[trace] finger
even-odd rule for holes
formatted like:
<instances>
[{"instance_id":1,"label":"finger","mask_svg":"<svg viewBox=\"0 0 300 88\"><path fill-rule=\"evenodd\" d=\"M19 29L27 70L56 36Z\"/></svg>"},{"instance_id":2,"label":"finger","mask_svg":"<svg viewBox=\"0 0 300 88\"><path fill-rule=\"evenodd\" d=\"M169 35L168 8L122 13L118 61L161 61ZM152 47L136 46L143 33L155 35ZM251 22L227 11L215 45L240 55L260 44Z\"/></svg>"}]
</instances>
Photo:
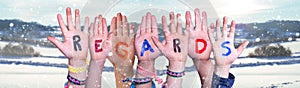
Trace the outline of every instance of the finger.
<instances>
[{"instance_id":1,"label":"finger","mask_svg":"<svg viewBox=\"0 0 300 88\"><path fill-rule=\"evenodd\" d=\"M164 49L164 45L163 47L162 42L161 44L157 37L151 36L153 37L151 37L154 43L159 49L159 50L163 51Z\"/></svg>"},{"instance_id":2,"label":"finger","mask_svg":"<svg viewBox=\"0 0 300 88\"><path fill-rule=\"evenodd\" d=\"M227 37L227 20L228 20L226 16L224 16L223 19L223 24L222 35L223 39L225 37Z\"/></svg>"},{"instance_id":3,"label":"finger","mask_svg":"<svg viewBox=\"0 0 300 88\"><path fill-rule=\"evenodd\" d=\"M129 31L128 27L127 18L126 16L122 16L122 28L123 26L122 31L123 29L123 34L121 35L125 36L128 36L128 31Z\"/></svg>"},{"instance_id":4,"label":"finger","mask_svg":"<svg viewBox=\"0 0 300 88\"><path fill-rule=\"evenodd\" d=\"M90 33L89 35L91 36L89 37L94 36L94 23L91 23L90 26L90 31L89 29Z\"/></svg>"},{"instance_id":5,"label":"finger","mask_svg":"<svg viewBox=\"0 0 300 88\"><path fill-rule=\"evenodd\" d=\"M216 33L217 39L216 37L217 40L221 39L221 34L220 25L220 21L221 20L217 19L216 24Z\"/></svg>"},{"instance_id":6,"label":"finger","mask_svg":"<svg viewBox=\"0 0 300 88\"><path fill-rule=\"evenodd\" d=\"M104 18L102 18L102 27L103 35L106 36L107 36L108 32L107 31L108 29L107 28L106 19Z\"/></svg>"},{"instance_id":7,"label":"finger","mask_svg":"<svg viewBox=\"0 0 300 88\"><path fill-rule=\"evenodd\" d=\"M99 14L98 19L98 29L96 30L98 30L97 34L99 35L103 35L102 32L103 34L103 30L102 23L103 25L102 20L103 19L101 14L100 16Z\"/></svg>"},{"instance_id":8,"label":"finger","mask_svg":"<svg viewBox=\"0 0 300 88\"><path fill-rule=\"evenodd\" d=\"M79 11L77 8L75 11L75 20L76 30L81 30L80 20L80 16Z\"/></svg>"},{"instance_id":9,"label":"finger","mask_svg":"<svg viewBox=\"0 0 300 88\"><path fill-rule=\"evenodd\" d=\"M175 20L174 21L175 16L174 18L174 12L170 12L169 16L170 20L170 32L172 33L176 33Z\"/></svg>"},{"instance_id":10,"label":"finger","mask_svg":"<svg viewBox=\"0 0 300 88\"><path fill-rule=\"evenodd\" d=\"M139 37L141 34L141 25L138 25L138 28L136 33L136 37L135 38Z\"/></svg>"},{"instance_id":11,"label":"finger","mask_svg":"<svg viewBox=\"0 0 300 88\"><path fill-rule=\"evenodd\" d=\"M229 35L228 37L232 39L234 39L235 31L235 26L236 24L234 20L231 22L231 25Z\"/></svg>"},{"instance_id":12,"label":"finger","mask_svg":"<svg viewBox=\"0 0 300 88\"><path fill-rule=\"evenodd\" d=\"M186 11L186 16L185 14L186 22L186 28L189 33L194 32L194 29L191 27L193 27L191 17L190 11Z\"/></svg>"},{"instance_id":13,"label":"finger","mask_svg":"<svg viewBox=\"0 0 300 88\"><path fill-rule=\"evenodd\" d=\"M60 28L62 32L63 36L65 36L67 32L68 31L66 26L62 18L61 14L57 14L57 18Z\"/></svg>"},{"instance_id":14,"label":"finger","mask_svg":"<svg viewBox=\"0 0 300 88\"><path fill-rule=\"evenodd\" d=\"M207 15L205 11L203 12L202 13L202 26L201 27L203 28L200 28L204 31L207 31Z\"/></svg>"},{"instance_id":15,"label":"finger","mask_svg":"<svg viewBox=\"0 0 300 88\"><path fill-rule=\"evenodd\" d=\"M133 38L134 36L134 25L132 24L128 25L130 26L129 35L130 38Z\"/></svg>"},{"instance_id":16,"label":"finger","mask_svg":"<svg viewBox=\"0 0 300 88\"><path fill-rule=\"evenodd\" d=\"M51 36L48 36L47 39L51 42L59 49L62 51L61 49L63 48L63 43Z\"/></svg>"},{"instance_id":17,"label":"finger","mask_svg":"<svg viewBox=\"0 0 300 88\"><path fill-rule=\"evenodd\" d=\"M237 49L238 57L240 55L247 46L249 43L249 41L246 41L240 45Z\"/></svg>"},{"instance_id":18,"label":"finger","mask_svg":"<svg viewBox=\"0 0 300 88\"><path fill-rule=\"evenodd\" d=\"M84 27L83 32L84 30L84 33L88 34L89 22L89 17L85 17Z\"/></svg>"},{"instance_id":19,"label":"finger","mask_svg":"<svg viewBox=\"0 0 300 88\"><path fill-rule=\"evenodd\" d=\"M159 35L158 34L158 28L156 18L153 14L151 17L151 22L152 20L151 24L152 22L151 32L154 33L155 36Z\"/></svg>"},{"instance_id":20,"label":"finger","mask_svg":"<svg viewBox=\"0 0 300 88\"><path fill-rule=\"evenodd\" d=\"M116 34L116 19L118 18L114 17L113 17L111 22L110 29L110 33L112 33Z\"/></svg>"},{"instance_id":21,"label":"finger","mask_svg":"<svg viewBox=\"0 0 300 88\"><path fill-rule=\"evenodd\" d=\"M94 36L98 35L97 32L98 34L98 29L97 31L98 27L98 20L97 22L98 18L97 20L98 17L95 17L94 19L93 28L93 32Z\"/></svg>"},{"instance_id":22,"label":"finger","mask_svg":"<svg viewBox=\"0 0 300 88\"><path fill-rule=\"evenodd\" d=\"M166 16L162 16L162 19L163 31L169 33L167 22L166 18L164 17Z\"/></svg>"},{"instance_id":23,"label":"finger","mask_svg":"<svg viewBox=\"0 0 300 88\"><path fill-rule=\"evenodd\" d=\"M73 31L73 29L74 25L72 21L72 17L71 8L69 7L67 7L66 12L67 19L68 27L69 31Z\"/></svg>"},{"instance_id":24,"label":"finger","mask_svg":"<svg viewBox=\"0 0 300 88\"><path fill-rule=\"evenodd\" d=\"M146 19L146 33L151 33L151 28L152 24L151 21L152 23L151 19L152 21L152 16L150 12L147 12Z\"/></svg>"},{"instance_id":25,"label":"finger","mask_svg":"<svg viewBox=\"0 0 300 88\"><path fill-rule=\"evenodd\" d=\"M211 22L210 29L206 31L208 31L209 38L212 44L214 44L215 40L216 42L214 35L214 24L212 23Z\"/></svg>"},{"instance_id":26,"label":"finger","mask_svg":"<svg viewBox=\"0 0 300 88\"><path fill-rule=\"evenodd\" d=\"M146 30L146 16L143 16L142 19L141 28L140 32L141 30L141 34L144 34Z\"/></svg>"},{"instance_id":27,"label":"finger","mask_svg":"<svg viewBox=\"0 0 300 88\"><path fill-rule=\"evenodd\" d=\"M194 11L195 15L195 18L196 30L199 28L200 28L201 24L201 20L200 11L197 7Z\"/></svg>"},{"instance_id":28,"label":"finger","mask_svg":"<svg viewBox=\"0 0 300 88\"><path fill-rule=\"evenodd\" d=\"M111 41L112 37L114 34L113 33L109 33L109 35L108 35L106 40L105 41L104 45L103 46L104 49L106 49L106 52L110 52L111 48Z\"/></svg>"},{"instance_id":29,"label":"finger","mask_svg":"<svg viewBox=\"0 0 300 88\"><path fill-rule=\"evenodd\" d=\"M172 41L170 36L171 35L166 32L164 32L166 43L164 44L168 45L167 44L172 42Z\"/></svg>"},{"instance_id":30,"label":"finger","mask_svg":"<svg viewBox=\"0 0 300 88\"><path fill-rule=\"evenodd\" d=\"M117 36L122 36L123 31L122 33L122 26L121 28L122 24L122 15L123 14L119 13L117 15Z\"/></svg>"},{"instance_id":31,"label":"finger","mask_svg":"<svg viewBox=\"0 0 300 88\"><path fill-rule=\"evenodd\" d=\"M182 25L181 14L178 13L177 16L177 33L182 34Z\"/></svg>"}]
</instances>

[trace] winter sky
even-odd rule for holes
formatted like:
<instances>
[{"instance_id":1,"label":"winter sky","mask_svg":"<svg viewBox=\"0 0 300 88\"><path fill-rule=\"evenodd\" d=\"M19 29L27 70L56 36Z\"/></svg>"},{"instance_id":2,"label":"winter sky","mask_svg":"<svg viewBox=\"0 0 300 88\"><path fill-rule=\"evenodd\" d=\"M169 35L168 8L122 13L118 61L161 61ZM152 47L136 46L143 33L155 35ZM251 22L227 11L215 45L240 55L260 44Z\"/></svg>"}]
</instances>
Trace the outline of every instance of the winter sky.
<instances>
[{"instance_id":1,"label":"winter sky","mask_svg":"<svg viewBox=\"0 0 300 88\"><path fill-rule=\"evenodd\" d=\"M210 8L213 8L217 14L219 18L223 16L227 16L232 19L235 19L238 23L260 22L264 22L270 20L299 20L300 16L300 0L208 0L210 1L204 0L207 2L211 3ZM0 19L20 19L29 22L34 21L46 25L57 25L56 13L61 13L65 19L65 7L71 7L74 12L75 7L81 10L85 9L86 5L91 4L90 0L1 0L0 5ZM100 10L99 13L101 13L109 19L117 12L121 12L127 15L133 15L137 13L131 12L133 7L136 10L151 9L160 8L164 10L169 10L183 14L184 14L186 10L193 10L193 6L190 6L182 3L186 2L197 1L199 0L184 0L182 1L176 0L118 0L91 0L96 1L91 3L95 5L93 8ZM168 15L167 12L157 12L164 15ZM138 16L137 18L132 18L132 20L140 20ZM200 1L199 5L204 5ZM85 11L81 12L89 13ZM192 4L197 4L196 2ZM161 19L157 17L158 20ZM99 12L97 10L94 11ZM210 14L207 15L210 16Z\"/></svg>"}]
</instances>

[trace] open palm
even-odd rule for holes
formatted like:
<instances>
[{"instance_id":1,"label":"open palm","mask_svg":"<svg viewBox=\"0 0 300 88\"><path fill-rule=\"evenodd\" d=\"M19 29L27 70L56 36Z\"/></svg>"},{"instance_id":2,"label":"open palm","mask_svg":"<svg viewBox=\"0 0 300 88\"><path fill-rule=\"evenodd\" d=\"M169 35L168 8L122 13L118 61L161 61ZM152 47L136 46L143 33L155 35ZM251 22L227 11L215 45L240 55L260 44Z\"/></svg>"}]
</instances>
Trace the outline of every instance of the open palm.
<instances>
[{"instance_id":1,"label":"open palm","mask_svg":"<svg viewBox=\"0 0 300 88\"><path fill-rule=\"evenodd\" d=\"M86 17L83 31L81 30L80 21L79 11L77 8L75 11L75 27L72 21L72 16L70 7L66 9L66 14L67 18L68 28L66 26L63 21L61 14L58 14L57 16L58 22L60 26L62 33L64 37L64 42L62 42L54 38L49 36L48 39L50 41L64 54L67 58L72 59L86 60L87 56L88 44L88 18Z\"/></svg>"},{"instance_id":2,"label":"open palm","mask_svg":"<svg viewBox=\"0 0 300 88\"><path fill-rule=\"evenodd\" d=\"M186 28L188 31L190 35L189 36L189 47L188 52L189 56L193 59L202 60L209 60L210 54L211 54L212 46L210 42L210 40L207 32L208 28L207 23L207 17L206 12L203 12L202 15L202 21L201 18L199 9L195 9L194 14L195 12L195 26L196 24L195 30L191 19L191 15L189 11L186 12Z\"/></svg>"}]
</instances>

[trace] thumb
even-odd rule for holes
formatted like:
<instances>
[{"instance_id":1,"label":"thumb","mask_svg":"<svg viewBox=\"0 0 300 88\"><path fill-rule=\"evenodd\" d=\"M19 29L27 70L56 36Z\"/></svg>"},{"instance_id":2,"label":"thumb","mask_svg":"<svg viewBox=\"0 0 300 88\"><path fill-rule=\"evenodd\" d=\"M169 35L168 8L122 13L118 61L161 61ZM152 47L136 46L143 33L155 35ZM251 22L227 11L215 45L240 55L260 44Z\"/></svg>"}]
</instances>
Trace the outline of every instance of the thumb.
<instances>
[{"instance_id":1,"label":"thumb","mask_svg":"<svg viewBox=\"0 0 300 88\"><path fill-rule=\"evenodd\" d=\"M249 43L249 41L246 41L240 45L237 49L238 57L240 55L247 46Z\"/></svg>"},{"instance_id":2,"label":"thumb","mask_svg":"<svg viewBox=\"0 0 300 88\"><path fill-rule=\"evenodd\" d=\"M57 48L61 49L63 44L63 43L51 36L48 36L47 39L54 44Z\"/></svg>"},{"instance_id":3,"label":"thumb","mask_svg":"<svg viewBox=\"0 0 300 88\"><path fill-rule=\"evenodd\" d=\"M157 37L151 36L153 37L151 37L154 43L160 50L160 51L164 50L164 45L163 47L162 42L161 44Z\"/></svg>"}]
</instances>

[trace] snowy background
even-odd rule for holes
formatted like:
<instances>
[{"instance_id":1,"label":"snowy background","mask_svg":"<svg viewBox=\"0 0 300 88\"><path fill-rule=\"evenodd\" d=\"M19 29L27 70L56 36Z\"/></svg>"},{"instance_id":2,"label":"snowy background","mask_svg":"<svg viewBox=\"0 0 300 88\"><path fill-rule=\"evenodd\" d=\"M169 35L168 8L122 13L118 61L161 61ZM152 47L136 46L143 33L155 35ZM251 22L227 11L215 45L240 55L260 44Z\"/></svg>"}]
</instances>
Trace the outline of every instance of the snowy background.
<instances>
[{"instance_id":1,"label":"snowy background","mask_svg":"<svg viewBox=\"0 0 300 88\"><path fill-rule=\"evenodd\" d=\"M82 18L85 16L91 16L91 18L101 12L107 18L109 23L111 18L118 12L122 12L122 14L128 15L129 21L137 25L141 19L140 15L144 15L146 11L150 11L157 16L157 20L163 15L167 16L169 11L184 14L186 10L193 11L197 6L202 11L207 11L209 18L209 22L214 22L214 20L223 16L227 16L230 20L235 19L237 23L235 44L238 44L245 40L249 40L250 44L238 59L234 63L230 71L237 77L233 88L299 88L300 86L300 34L300 16L300 0L209 0L171 0L167 1L155 0L2 0L0 3L0 26L0 45L1 49L11 42L13 45L24 44L33 47L35 51L40 53L41 57L21 56L12 56L0 55L0 88L62 88L67 79L67 60L61 52L45 39L48 36L53 36L62 40L62 36L59 27L57 23L56 14L61 13L65 19L65 7L71 7L73 12L76 7L82 11ZM265 45L270 44L280 44L292 51L292 56L287 57L283 56L275 57L268 57L252 58L246 57L258 47ZM184 88L200 88L200 80L197 71L194 69L192 60L188 59L186 66L186 75L183 82ZM115 81L112 64L106 60L104 71L102 75L102 88L115 88ZM164 67L169 63L164 56L160 56L156 61L155 67L158 71L161 78L165 79L167 75L160 73L167 69ZM160 88L161 84L156 86Z\"/></svg>"}]
</instances>

